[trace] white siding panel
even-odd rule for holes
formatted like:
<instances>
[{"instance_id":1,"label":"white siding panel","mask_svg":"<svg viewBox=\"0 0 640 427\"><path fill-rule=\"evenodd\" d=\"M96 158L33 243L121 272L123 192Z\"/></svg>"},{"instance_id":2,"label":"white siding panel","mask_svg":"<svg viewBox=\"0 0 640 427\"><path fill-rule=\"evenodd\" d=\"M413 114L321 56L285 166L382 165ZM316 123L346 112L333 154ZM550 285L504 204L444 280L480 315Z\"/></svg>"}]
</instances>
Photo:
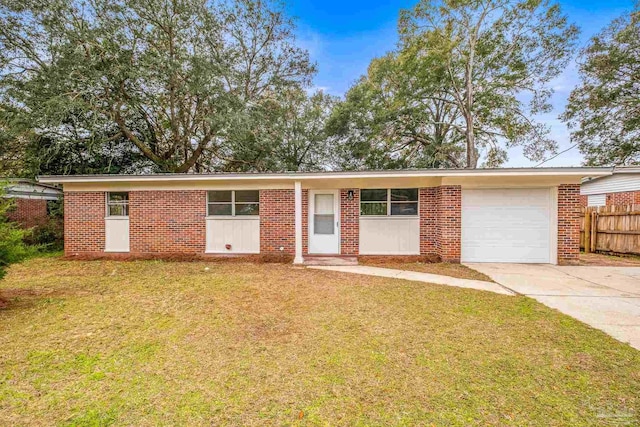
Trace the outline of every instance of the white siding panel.
<instances>
[{"instance_id":1,"label":"white siding panel","mask_svg":"<svg viewBox=\"0 0 640 427\"><path fill-rule=\"evenodd\" d=\"M208 218L206 221L206 252L211 253L242 253L244 254L260 252L260 223L259 218L255 217L249 218L236 218L214 219ZM230 245L230 249L226 249L226 245Z\"/></svg>"},{"instance_id":2,"label":"white siding panel","mask_svg":"<svg viewBox=\"0 0 640 427\"><path fill-rule=\"evenodd\" d=\"M638 191L640 190L640 174L615 174L613 175L604 177L583 183L581 186L581 195L591 195L617 192Z\"/></svg>"},{"instance_id":3,"label":"white siding panel","mask_svg":"<svg viewBox=\"0 0 640 427\"><path fill-rule=\"evenodd\" d=\"M129 218L107 218L105 221L105 252L129 252L130 249L129 244Z\"/></svg>"},{"instance_id":4,"label":"white siding panel","mask_svg":"<svg viewBox=\"0 0 640 427\"><path fill-rule=\"evenodd\" d=\"M360 217L359 226L359 252L363 255L419 255L420 251L420 241L419 218L383 217Z\"/></svg>"},{"instance_id":5,"label":"white siding panel","mask_svg":"<svg viewBox=\"0 0 640 427\"><path fill-rule=\"evenodd\" d=\"M588 195L588 206L605 206L606 204L606 194L599 194L595 195Z\"/></svg>"},{"instance_id":6,"label":"white siding panel","mask_svg":"<svg viewBox=\"0 0 640 427\"><path fill-rule=\"evenodd\" d=\"M550 226L553 213L551 208L553 199L550 189L512 189L462 190L462 237L461 257L463 262L508 262L531 263L549 263L551 256L550 242L552 233Z\"/></svg>"}]
</instances>

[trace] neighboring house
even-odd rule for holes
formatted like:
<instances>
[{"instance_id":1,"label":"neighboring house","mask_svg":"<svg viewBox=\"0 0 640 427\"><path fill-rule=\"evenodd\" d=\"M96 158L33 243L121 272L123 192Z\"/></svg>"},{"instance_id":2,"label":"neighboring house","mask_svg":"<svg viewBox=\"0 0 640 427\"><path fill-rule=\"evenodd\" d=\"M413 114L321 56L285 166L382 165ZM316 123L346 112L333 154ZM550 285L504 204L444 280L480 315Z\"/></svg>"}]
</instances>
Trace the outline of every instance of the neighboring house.
<instances>
[{"instance_id":1,"label":"neighboring house","mask_svg":"<svg viewBox=\"0 0 640 427\"><path fill-rule=\"evenodd\" d=\"M411 255L436 256L448 262L496 262L571 263L577 260L579 253L580 183L583 178L611 175L611 168L538 168L534 169L415 170L296 173L263 173L52 176L39 177L41 183L60 183L64 186L65 218L65 251L67 256L194 256L236 254L286 255L301 263L305 257L320 255L358 256L372 255L393 256Z\"/></svg>"},{"instance_id":2,"label":"neighboring house","mask_svg":"<svg viewBox=\"0 0 640 427\"><path fill-rule=\"evenodd\" d=\"M599 177L593 177L583 180L581 187L581 206L602 206L621 205L640 204L640 167L615 167L612 175Z\"/></svg>"},{"instance_id":3,"label":"neighboring house","mask_svg":"<svg viewBox=\"0 0 640 427\"><path fill-rule=\"evenodd\" d=\"M23 227L28 228L46 223L49 217L48 207L50 202L58 200L62 195L62 190L54 186L36 182L25 179L9 179L5 197L15 199L15 205L8 214L9 220L17 222Z\"/></svg>"}]
</instances>

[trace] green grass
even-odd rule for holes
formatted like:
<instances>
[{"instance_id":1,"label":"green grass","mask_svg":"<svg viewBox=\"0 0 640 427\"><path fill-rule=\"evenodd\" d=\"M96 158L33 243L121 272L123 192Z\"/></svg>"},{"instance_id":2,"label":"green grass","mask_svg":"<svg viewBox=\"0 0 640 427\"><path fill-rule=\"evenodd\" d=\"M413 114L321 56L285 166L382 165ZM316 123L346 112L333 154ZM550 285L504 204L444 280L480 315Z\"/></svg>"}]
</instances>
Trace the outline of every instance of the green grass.
<instances>
[{"instance_id":1,"label":"green grass","mask_svg":"<svg viewBox=\"0 0 640 427\"><path fill-rule=\"evenodd\" d=\"M640 352L526 297L509 297L486 292L301 268L287 265L153 262L63 261L53 258L37 258L13 266L0 285L0 295L10 302L0 313L0 425L106 426L111 425L355 425L522 426L639 425Z\"/></svg>"}]
</instances>

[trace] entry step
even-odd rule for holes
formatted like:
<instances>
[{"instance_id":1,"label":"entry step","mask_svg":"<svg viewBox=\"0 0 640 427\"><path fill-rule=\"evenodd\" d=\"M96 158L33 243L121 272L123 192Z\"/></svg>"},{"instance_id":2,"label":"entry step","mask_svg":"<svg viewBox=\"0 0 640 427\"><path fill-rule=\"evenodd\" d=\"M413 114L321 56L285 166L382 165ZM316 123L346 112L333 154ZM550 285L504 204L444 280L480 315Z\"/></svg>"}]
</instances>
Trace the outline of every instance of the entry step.
<instances>
[{"instance_id":1,"label":"entry step","mask_svg":"<svg viewBox=\"0 0 640 427\"><path fill-rule=\"evenodd\" d=\"M351 256L304 256L304 265L325 266L351 266L358 265L358 261L357 257Z\"/></svg>"}]
</instances>

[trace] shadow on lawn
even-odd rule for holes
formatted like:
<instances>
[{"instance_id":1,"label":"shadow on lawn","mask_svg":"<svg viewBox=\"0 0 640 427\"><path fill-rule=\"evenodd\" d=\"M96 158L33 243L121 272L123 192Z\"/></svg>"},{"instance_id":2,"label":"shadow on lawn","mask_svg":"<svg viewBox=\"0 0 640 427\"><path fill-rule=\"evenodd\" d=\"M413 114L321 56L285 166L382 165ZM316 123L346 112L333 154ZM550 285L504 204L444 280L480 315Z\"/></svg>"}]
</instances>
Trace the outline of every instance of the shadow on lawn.
<instances>
[{"instance_id":1,"label":"shadow on lawn","mask_svg":"<svg viewBox=\"0 0 640 427\"><path fill-rule=\"evenodd\" d=\"M71 289L51 289L47 288L35 289L31 288L27 289L23 288L9 288L0 290L0 310L6 311L29 308L36 306L43 303L49 303L64 300L69 297L90 294L85 290L80 291Z\"/></svg>"}]
</instances>

